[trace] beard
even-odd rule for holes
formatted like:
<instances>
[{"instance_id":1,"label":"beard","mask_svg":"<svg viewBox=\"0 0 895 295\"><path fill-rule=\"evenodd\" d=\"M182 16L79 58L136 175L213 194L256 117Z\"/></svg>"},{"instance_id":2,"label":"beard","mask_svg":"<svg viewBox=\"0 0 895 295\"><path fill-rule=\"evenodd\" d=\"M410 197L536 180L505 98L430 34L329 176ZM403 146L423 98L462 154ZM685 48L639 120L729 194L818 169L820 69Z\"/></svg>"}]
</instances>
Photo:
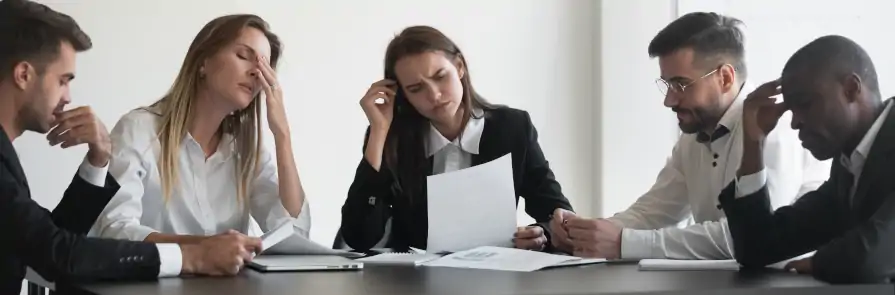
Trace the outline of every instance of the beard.
<instances>
[{"instance_id":1,"label":"beard","mask_svg":"<svg viewBox=\"0 0 895 295\"><path fill-rule=\"evenodd\" d=\"M41 134L45 134L50 131L51 123L48 119L51 114L47 113L45 105L47 98L44 91L37 89L30 97L27 104L23 106L18 115L20 124L22 126L22 130L36 132ZM55 109L49 111L53 112Z\"/></svg>"}]
</instances>

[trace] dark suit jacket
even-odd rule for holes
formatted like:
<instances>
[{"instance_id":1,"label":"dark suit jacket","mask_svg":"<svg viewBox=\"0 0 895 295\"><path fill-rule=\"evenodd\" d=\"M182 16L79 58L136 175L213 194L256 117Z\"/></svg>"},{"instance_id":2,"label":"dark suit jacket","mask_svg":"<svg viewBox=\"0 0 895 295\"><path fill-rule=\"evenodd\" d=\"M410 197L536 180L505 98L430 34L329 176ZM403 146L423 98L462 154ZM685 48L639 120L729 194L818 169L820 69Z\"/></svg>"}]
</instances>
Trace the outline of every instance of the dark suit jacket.
<instances>
[{"instance_id":1,"label":"dark suit jacket","mask_svg":"<svg viewBox=\"0 0 895 295\"><path fill-rule=\"evenodd\" d=\"M807 193L790 206L783 206L772 213L766 187L752 195L735 198L735 186L732 182L721 194L720 203L726 214L733 239L737 261L748 267L761 267L815 250L816 254L812 257L813 275L818 279L835 283L887 282L895 276L895 111L890 111L871 148L860 177L854 199L850 201L850 190L853 176L835 157L829 179L815 191Z\"/></svg>"},{"instance_id":2,"label":"dark suit jacket","mask_svg":"<svg viewBox=\"0 0 895 295\"><path fill-rule=\"evenodd\" d=\"M384 168L377 172L362 158L342 210L342 224L341 232L347 245L356 250L368 250L382 239L387 219L392 218L391 234L386 247L401 249L409 247L426 249L428 226L426 195L415 197L412 204L403 199L394 197L392 176ZM472 157L472 166L492 161L511 152L516 195L526 199L526 212L536 220L544 229L549 239L548 225L552 212L557 208L572 210L570 203L564 196L537 141L537 132L527 112L503 107L485 111L485 123L479 146L479 154ZM430 158L428 171L431 176L432 156ZM368 128L364 143L364 151L369 134ZM375 198L375 204L369 204L370 196ZM463 212L457 212L458 217L462 216Z\"/></svg>"},{"instance_id":3,"label":"dark suit jacket","mask_svg":"<svg viewBox=\"0 0 895 295\"><path fill-rule=\"evenodd\" d=\"M21 288L26 266L30 267L47 280L60 282L99 279L149 279L157 277L160 263L156 246L148 243L86 238L83 236L118 189L118 185L112 178L107 176L105 188L94 187L77 176L52 214L32 200L28 184L15 150L5 132L0 127L0 229L6 238L0 245L0 294L17 294Z\"/></svg>"}]
</instances>

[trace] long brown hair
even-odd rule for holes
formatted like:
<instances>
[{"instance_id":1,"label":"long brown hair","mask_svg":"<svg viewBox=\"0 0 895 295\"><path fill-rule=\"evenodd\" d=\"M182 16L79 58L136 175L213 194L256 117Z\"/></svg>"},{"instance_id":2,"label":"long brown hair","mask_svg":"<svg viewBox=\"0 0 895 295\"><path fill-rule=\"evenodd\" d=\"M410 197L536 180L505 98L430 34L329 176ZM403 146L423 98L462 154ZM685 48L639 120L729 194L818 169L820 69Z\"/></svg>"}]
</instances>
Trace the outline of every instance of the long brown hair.
<instances>
[{"instance_id":1,"label":"long brown hair","mask_svg":"<svg viewBox=\"0 0 895 295\"><path fill-rule=\"evenodd\" d=\"M405 29L390 42L387 48L385 59L385 78L398 82L394 107L394 116L386 139L384 153L384 162L395 180L397 194L412 202L413 197L421 194L425 177L432 172L426 170L428 165L425 147L425 140L430 128L430 121L423 116L408 102L395 72L395 65L401 58L428 52L441 52L451 61L459 59L466 73L460 78L463 89L460 111L469 116L473 116L473 109L489 110L498 107L489 103L475 91L471 82L469 67L459 47L439 30L428 26L413 26Z\"/></svg>"},{"instance_id":2,"label":"long brown hair","mask_svg":"<svg viewBox=\"0 0 895 295\"><path fill-rule=\"evenodd\" d=\"M252 28L260 30L270 42L271 49L270 66L275 69L282 50L279 38L269 30L269 26L263 19L255 15L245 14L239 14L219 17L211 21L203 27L194 39L188 50L176 80L167 94L150 107L161 115L158 138L161 146L161 153L158 162L164 200L169 199L174 187L178 186L178 161L182 140L186 135L189 121L194 111L202 111L195 108L195 101L199 87L203 79L200 69L205 61L236 40L244 28ZM257 171L259 163L259 151L261 147L261 109L259 105L260 94L257 94L247 108L235 112L227 116L220 125L221 133L233 135L236 145L236 157L238 161L236 172L237 195L240 200L245 200L252 180Z\"/></svg>"}]
</instances>

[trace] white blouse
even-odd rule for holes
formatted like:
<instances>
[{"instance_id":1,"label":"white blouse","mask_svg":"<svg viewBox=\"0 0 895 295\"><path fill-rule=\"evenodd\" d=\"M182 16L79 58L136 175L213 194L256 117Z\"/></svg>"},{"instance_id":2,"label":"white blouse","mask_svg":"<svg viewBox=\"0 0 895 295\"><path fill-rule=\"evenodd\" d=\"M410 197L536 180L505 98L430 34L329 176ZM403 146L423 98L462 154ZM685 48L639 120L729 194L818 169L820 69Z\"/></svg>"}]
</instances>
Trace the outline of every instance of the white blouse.
<instances>
[{"instance_id":1,"label":"white blouse","mask_svg":"<svg viewBox=\"0 0 895 295\"><path fill-rule=\"evenodd\" d=\"M238 162L235 143L231 135L223 136L216 153L207 159L201 146L188 133L184 138L179 155L178 186L174 188L166 204L163 198L159 170L157 163L161 151L156 122L161 116L148 109L138 109L128 113L118 122L111 132L112 150L109 172L119 183L121 187L97 220L88 235L110 238L143 241L150 233L157 232L166 234L210 236L232 229L248 234L253 225L251 215L264 233L285 222L292 222L302 230L303 235L308 236L310 228L310 214L307 199L298 218L291 217L280 200L276 162L269 151L263 148L260 152L260 171L250 186L247 202L237 200L236 173Z\"/></svg>"}]
</instances>

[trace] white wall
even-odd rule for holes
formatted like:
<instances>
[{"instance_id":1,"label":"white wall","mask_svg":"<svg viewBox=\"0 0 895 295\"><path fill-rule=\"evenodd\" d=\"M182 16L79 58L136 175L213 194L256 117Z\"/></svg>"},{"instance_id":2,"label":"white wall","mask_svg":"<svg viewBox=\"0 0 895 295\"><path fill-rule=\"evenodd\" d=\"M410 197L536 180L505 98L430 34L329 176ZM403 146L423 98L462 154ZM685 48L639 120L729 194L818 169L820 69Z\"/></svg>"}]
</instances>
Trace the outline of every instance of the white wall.
<instances>
[{"instance_id":1,"label":"white wall","mask_svg":"<svg viewBox=\"0 0 895 295\"><path fill-rule=\"evenodd\" d=\"M631 0L619 1L607 0L601 2L599 18L600 35L595 46L598 52L595 63L599 84L594 90L597 96L595 110L595 129L598 133L595 143L597 155L595 167L598 182L594 188L595 194L593 214L605 217L625 209L654 183L657 174L664 165L679 134L676 118L672 112L663 105L663 97L654 83L660 74L657 60L648 58L648 45L654 35L676 17L676 0Z\"/></svg>"},{"instance_id":2,"label":"white wall","mask_svg":"<svg viewBox=\"0 0 895 295\"><path fill-rule=\"evenodd\" d=\"M328 246L340 222L340 209L360 158L363 134L367 121L357 102L371 83L381 78L384 49L390 38L407 25L426 24L441 29L465 51L476 88L491 101L530 111L540 134L540 142L566 194L578 211L590 214L594 175L593 96L595 10L593 1L549 1L527 0L426 2L396 0L385 2L352 1L350 5L342 1L232 0L153 1L89 0L44 0L40 1L75 18L94 41L94 49L79 55L77 78L72 87L73 105L91 105L110 129L122 114L133 108L153 102L169 88L192 38L206 22L215 17L231 13L255 13L266 19L286 45L279 76L287 96L286 106L293 134L293 143L300 173L311 204L313 220L312 239ZM16 142L36 200L47 208L55 207L87 148L64 151L48 147L42 135L28 134Z\"/></svg>"}]
</instances>

